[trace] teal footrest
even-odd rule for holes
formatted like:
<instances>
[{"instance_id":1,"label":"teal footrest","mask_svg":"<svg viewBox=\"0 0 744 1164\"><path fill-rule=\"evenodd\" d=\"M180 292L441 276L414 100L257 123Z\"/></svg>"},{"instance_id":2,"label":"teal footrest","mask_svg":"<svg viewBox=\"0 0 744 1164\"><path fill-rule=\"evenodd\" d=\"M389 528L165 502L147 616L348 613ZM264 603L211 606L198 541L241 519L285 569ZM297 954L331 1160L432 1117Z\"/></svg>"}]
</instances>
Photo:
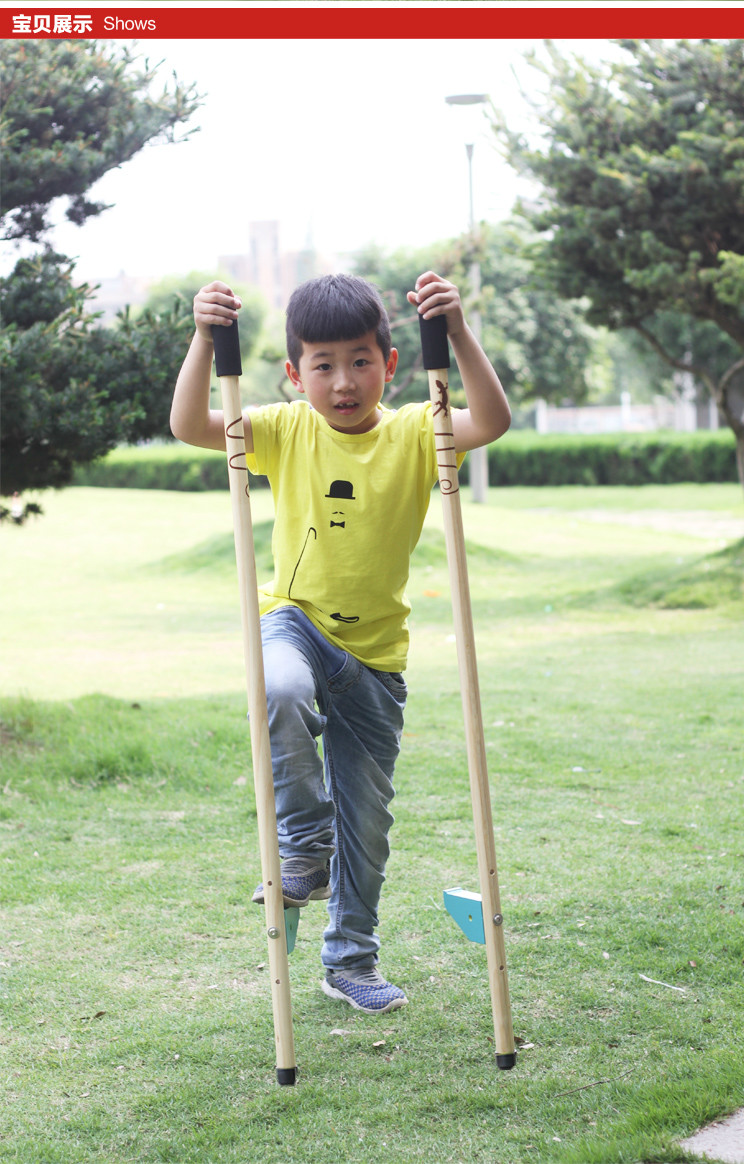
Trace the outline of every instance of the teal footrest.
<instances>
[{"instance_id":1,"label":"teal footrest","mask_svg":"<svg viewBox=\"0 0 744 1164\"><path fill-rule=\"evenodd\" d=\"M468 939L473 942L485 945L485 937L481 896L458 888L444 891L443 895L445 907Z\"/></svg>"},{"instance_id":2,"label":"teal footrest","mask_svg":"<svg viewBox=\"0 0 744 1164\"><path fill-rule=\"evenodd\" d=\"M292 953L294 948L300 919L300 909L297 907L287 907L284 911L285 928L288 954Z\"/></svg>"}]
</instances>

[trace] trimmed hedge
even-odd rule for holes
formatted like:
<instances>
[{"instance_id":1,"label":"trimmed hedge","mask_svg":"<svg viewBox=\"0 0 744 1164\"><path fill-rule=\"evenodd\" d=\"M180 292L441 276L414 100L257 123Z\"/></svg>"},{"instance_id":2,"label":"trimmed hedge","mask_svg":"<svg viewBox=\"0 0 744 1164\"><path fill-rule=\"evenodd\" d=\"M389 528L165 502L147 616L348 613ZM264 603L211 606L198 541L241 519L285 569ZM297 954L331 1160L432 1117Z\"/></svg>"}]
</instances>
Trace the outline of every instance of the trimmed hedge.
<instances>
[{"instance_id":1,"label":"trimmed hedge","mask_svg":"<svg viewBox=\"0 0 744 1164\"><path fill-rule=\"evenodd\" d=\"M188 446L176 442L138 447L120 447L90 465L77 467L72 485L106 488L128 488L169 490L195 492L229 489L225 453ZM249 474L251 488L267 486L267 479Z\"/></svg>"},{"instance_id":2,"label":"trimmed hedge","mask_svg":"<svg viewBox=\"0 0 744 1164\"><path fill-rule=\"evenodd\" d=\"M705 430L689 433L666 431L639 434L625 433L590 435L540 435L530 430L512 431L489 449L489 481L493 486L628 485L721 482L737 482L735 437L730 429L710 431Z\"/></svg>"},{"instance_id":3,"label":"trimmed hedge","mask_svg":"<svg viewBox=\"0 0 744 1164\"><path fill-rule=\"evenodd\" d=\"M721 482L737 482L734 433L727 429L689 433L661 432L639 434L563 435L540 435L531 430L512 431L489 448L489 479L492 486L628 485ZM228 489L225 455L175 443L117 449L101 460L76 470L73 484L102 487L199 491ZM251 487L267 486L266 478L250 476ZM467 459L462 476L467 480Z\"/></svg>"}]
</instances>

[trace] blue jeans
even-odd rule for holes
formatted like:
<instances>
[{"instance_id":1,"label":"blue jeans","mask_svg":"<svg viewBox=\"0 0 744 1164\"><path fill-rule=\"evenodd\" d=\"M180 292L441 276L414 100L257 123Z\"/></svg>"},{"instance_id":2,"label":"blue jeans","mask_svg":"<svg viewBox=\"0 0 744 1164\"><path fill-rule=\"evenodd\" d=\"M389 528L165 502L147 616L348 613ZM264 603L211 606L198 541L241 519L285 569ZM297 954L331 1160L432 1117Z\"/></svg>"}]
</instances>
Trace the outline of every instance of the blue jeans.
<instances>
[{"instance_id":1,"label":"blue jeans","mask_svg":"<svg viewBox=\"0 0 744 1164\"><path fill-rule=\"evenodd\" d=\"M375 965L379 948L377 911L389 851L388 834L394 819L388 807L394 795L393 773L400 746L407 689L401 675L373 670L327 640L298 607L285 606L262 618L262 636L280 856L314 856L320 864L331 858L331 895L321 957L324 967L334 970ZM322 758L316 741L322 735Z\"/></svg>"}]
</instances>

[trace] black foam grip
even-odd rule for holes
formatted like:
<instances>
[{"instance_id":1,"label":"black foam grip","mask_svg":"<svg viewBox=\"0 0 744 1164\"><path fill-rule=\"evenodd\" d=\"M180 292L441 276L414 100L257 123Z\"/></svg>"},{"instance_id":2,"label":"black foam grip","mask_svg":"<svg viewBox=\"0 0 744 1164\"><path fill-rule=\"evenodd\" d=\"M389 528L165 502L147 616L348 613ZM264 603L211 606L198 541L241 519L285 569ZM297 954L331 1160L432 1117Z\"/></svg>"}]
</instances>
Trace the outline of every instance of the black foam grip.
<instances>
[{"instance_id":1,"label":"black foam grip","mask_svg":"<svg viewBox=\"0 0 744 1164\"><path fill-rule=\"evenodd\" d=\"M242 368L239 337L237 321L233 320L229 328L222 325L213 325L211 329L213 338L216 369L217 376L242 376Z\"/></svg>"},{"instance_id":2,"label":"black foam grip","mask_svg":"<svg viewBox=\"0 0 744 1164\"><path fill-rule=\"evenodd\" d=\"M280 1086L291 1086L295 1085L297 1076L297 1067L282 1068L276 1067L277 1080Z\"/></svg>"},{"instance_id":3,"label":"black foam grip","mask_svg":"<svg viewBox=\"0 0 744 1164\"><path fill-rule=\"evenodd\" d=\"M423 363L425 370L449 368L450 364L449 350L447 336L447 324L445 315L438 315L426 320L419 314L419 318Z\"/></svg>"}]
</instances>

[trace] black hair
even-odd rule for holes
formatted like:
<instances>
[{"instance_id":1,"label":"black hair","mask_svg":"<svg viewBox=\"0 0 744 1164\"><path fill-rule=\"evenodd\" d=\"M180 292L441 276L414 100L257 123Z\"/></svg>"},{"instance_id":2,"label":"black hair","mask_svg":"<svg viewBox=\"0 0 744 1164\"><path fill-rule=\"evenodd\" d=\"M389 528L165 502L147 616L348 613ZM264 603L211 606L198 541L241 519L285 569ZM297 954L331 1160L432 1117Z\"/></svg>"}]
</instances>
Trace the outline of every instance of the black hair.
<instances>
[{"instance_id":1,"label":"black hair","mask_svg":"<svg viewBox=\"0 0 744 1164\"><path fill-rule=\"evenodd\" d=\"M298 369L304 343L331 342L354 339L374 330L376 341L387 363L390 355L391 339L389 319L380 293L372 284L357 276L338 274L318 277L301 284L292 294L287 309L286 323L287 353L293 368Z\"/></svg>"}]
</instances>

